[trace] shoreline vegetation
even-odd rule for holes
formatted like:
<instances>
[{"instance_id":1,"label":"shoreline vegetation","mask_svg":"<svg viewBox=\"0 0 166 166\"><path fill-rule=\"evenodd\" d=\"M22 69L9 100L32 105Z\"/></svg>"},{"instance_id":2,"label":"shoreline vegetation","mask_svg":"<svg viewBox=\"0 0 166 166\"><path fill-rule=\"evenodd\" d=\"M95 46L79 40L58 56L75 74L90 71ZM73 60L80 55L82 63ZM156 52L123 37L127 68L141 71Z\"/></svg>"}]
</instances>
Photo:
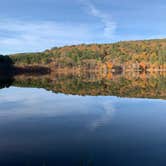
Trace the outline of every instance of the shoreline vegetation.
<instances>
[{"instance_id":1,"label":"shoreline vegetation","mask_svg":"<svg viewBox=\"0 0 166 166\"><path fill-rule=\"evenodd\" d=\"M58 72L69 71L73 72L87 71L91 70L92 71L105 73L114 72L154 72L158 71L162 72L166 72L166 39L157 39L155 40L150 40L118 42L113 44L91 44L85 45L85 44L69 46L59 47L55 47L49 50L43 52L35 53L24 53L9 55L5 56L5 60L3 60L4 56L0 56L0 68L6 63L8 64L6 66L12 65L12 67L18 71L25 70L32 72L34 70L40 67L42 69L47 69L51 72L60 71Z\"/></svg>"},{"instance_id":2,"label":"shoreline vegetation","mask_svg":"<svg viewBox=\"0 0 166 166\"><path fill-rule=\"evenodd\" d=\"M132 97L141 98L155 98L166 99L166 39L162 39L160 40L134 41L130 42L120 42L113 44L97 44L70 46L55 48L38 53L28 53L0 56L0 87L3 88L12 86L21 87L29 87L42 88L56 93L60 93L76 95L86 95L97 96L101 95L106 96Z\"/></svg>"}]
</instances>

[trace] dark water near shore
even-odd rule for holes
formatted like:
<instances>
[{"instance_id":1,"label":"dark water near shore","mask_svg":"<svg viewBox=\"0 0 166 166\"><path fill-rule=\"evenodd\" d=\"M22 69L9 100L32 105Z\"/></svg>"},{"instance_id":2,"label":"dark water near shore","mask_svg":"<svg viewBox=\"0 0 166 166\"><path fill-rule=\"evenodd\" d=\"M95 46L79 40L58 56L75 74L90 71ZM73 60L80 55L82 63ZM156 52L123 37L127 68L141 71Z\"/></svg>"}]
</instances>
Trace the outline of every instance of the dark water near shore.
<instances>
[{"instance_id":1,"label":"dark water near shore","mask_svg":"<svg viewBox=\"0 0 166 166\"><path fill-rule=\"evenodd\" d=\"M107 83L103 85L103 81L99 80L100 84L93 83L93 78L89 79L80 79L81 83L86 81L86 84L81 84L77 81L68 81L71 79L58 79L58 83L54 80L47 77L18 76L3 82L1 78L1 85L3 89L0 89L0 165L5 166L97 166L138 166L142 165L155 166L164 166L166 162L166 100L164 100L165 92L165 76L158 79L154 76L153 82L148 83L148 79L141 78L144 82L141 84L140 78L135 78L135 85L142 87L140 92L145 98L141 98L141 94L136 91L128 91L124 97L111 96L110 90L114 90L114 93L123 91L128 85L125 80L120 84L122 89L114 88L117 83L117 79ZM89 93L95 90L100 90L98 94L90 95ZM153 84L157 91L152 90ZM71 89L75 95L70 95ZM79 96L83 93L86 96ZM112 86L109 90L107 86ZM160 95L153 93L159 92ZM152 88L147 90L148 86ZM153 99L150 99L151 94ZM65 86L60 86L62 84Z\"/></svg>"}]
</instances>

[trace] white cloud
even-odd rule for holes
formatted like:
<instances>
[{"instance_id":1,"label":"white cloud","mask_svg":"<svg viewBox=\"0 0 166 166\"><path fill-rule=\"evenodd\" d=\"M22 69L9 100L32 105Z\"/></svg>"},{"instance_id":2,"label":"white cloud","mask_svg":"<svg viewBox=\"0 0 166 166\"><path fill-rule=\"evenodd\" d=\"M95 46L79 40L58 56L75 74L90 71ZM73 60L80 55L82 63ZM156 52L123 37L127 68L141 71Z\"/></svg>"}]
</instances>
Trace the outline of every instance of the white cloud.
<instances>
[{"instance_id":1,"label":"white cloud","mask_svg":"<svg viewBox=\"0 0 166 166\"><path fill-rule=\"evenodd\" d=\"M88 27L86 24L62 23L58 23L54 21L31 22L26 21L10 20L6 19L8 20L0 20L0 35L0 46L0 50L4 53L22 52L31 51L37 51L41 50L55 46L60 46L68 44L76 44L80 43L89 42L93 39L91 31L92 31L92 27Z\"/></svg>"},{"instance_id":2,"label":"white cloud","mask_svg":"<svg viewBox=\"0 0 166 166\"><path fill-rule=\"evenodd\" d=\"M112 38L116 30L116 26L117 26L115 22L113 20L111 15L104 12L96 8L95 5L93 5L90 1L86 0L81 0L81 1L87 9L88 13L90 10L90 14L95 17L99 18L99 19L102 23L103 24L104 36L107 38Z\"/></svg>"},{"instance_id":3,"label":"white cloud","mask_svg":"<svg viewBox=\"0 0 166 166\"><path fill-rule=\"evenodd\" d=\"M42 51L49 48L56 46L60 46L67 45L85 43L93 43L104 42L112 39L116 28L116 24L112 20L111 16L97 9L94 5L87 1L82 1L87 10L90 11L90 15L95 17L99 19L100 24L96 23L81 23L67 22L45 21L35 21L19 20L7 18L0 18L0 54L8 54L20 52L31 52ZM96 30L96 25L98 27Z\"/></svg>"}]
</instances>

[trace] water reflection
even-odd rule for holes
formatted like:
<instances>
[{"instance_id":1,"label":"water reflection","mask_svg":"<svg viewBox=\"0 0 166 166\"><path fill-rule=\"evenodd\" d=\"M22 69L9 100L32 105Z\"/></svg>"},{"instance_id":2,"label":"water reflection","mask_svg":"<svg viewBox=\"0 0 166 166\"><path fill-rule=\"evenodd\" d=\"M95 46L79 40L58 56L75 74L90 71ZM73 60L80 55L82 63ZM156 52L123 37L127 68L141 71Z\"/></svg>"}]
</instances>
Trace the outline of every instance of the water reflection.
<instances>
[{"instance_id":1,"label":"water reflection","mask_svg":"<svg viewBox=\"0 0 166 166\"><path fill-rule=\"evenodd\" d=\"M5 166L52 166L56 165L64 166L68 165L75 166L99 166L103 165L124 166L129 166L131 165L138 166L142 165L159 166L166 162L165 156L166 152L166 132L165 134L166 122L165 120L166 114L166 81L164 73L130 73L114 75L110 73L106 75L102 75L94 73L84 73L80 74L66 73L56 73L36 75L32 74L3 75L0 80L1 89L0 90L0 165ZM139 97L156 98L161 99L144 99ZM131 98L112 97L114 96L133 97Z\"/></svg>"},{"instance_id":2,"label":"water reflection","mask_svg":"<svg viewBox=\"0 0 166 166\"><path fill-rule=\"evenodd\" d=\"M157 98L166 99L166 72L156 73L125 73L117 74L110 73L104 74L92 72L78 73L65 73L54 73L48 74L36 75L32 73L30 74L21 74L21 73L10 76L0 76L0 88L12 86L21 87L29 87L42 88L53 91L55 93L60 93L78 95L87 95L96 96L100 95L107 96L133 97L142 98Z\"/></svg>"},{"instance_id":3,"label":"water reflection","mask_svg":"<svg viewBox=\"0 0 166 166\"><path fill-rule=\"evenodd\" d=\"M11 87L0 90L0 165L6 166L25 165L39 166L46 165L93 165L145 165L159 165L165 161L165 151L166 147L165 142L166 136L165 132L166 123L165 119L166 115L166 104L165 100L141 99L133 99L105 96L76 96L50 93L42 89L20 88Z\"/></svg>"}]
</instances>

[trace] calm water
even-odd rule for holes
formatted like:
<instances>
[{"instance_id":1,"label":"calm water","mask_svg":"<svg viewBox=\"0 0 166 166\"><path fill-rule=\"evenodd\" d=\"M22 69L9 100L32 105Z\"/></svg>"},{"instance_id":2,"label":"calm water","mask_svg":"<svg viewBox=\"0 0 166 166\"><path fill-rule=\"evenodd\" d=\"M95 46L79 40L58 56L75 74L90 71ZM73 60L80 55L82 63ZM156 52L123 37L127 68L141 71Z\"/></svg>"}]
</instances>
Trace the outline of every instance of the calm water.
<instances>
[{"instance_id":1,"label":"calm water","mask_svg":"<svg viewBox=\"0 0 166 166\"><path fill-rule=\"evenodd\" d=\"M108 96L84 96L57 94L42 89L32 88L21 88L12 87L0 89L0 165L5 166L92 166L140 166L144 165L155 166L166 165L166 100L158 99L149 99L123 98Z\"/></svg>"}]
</instances>

